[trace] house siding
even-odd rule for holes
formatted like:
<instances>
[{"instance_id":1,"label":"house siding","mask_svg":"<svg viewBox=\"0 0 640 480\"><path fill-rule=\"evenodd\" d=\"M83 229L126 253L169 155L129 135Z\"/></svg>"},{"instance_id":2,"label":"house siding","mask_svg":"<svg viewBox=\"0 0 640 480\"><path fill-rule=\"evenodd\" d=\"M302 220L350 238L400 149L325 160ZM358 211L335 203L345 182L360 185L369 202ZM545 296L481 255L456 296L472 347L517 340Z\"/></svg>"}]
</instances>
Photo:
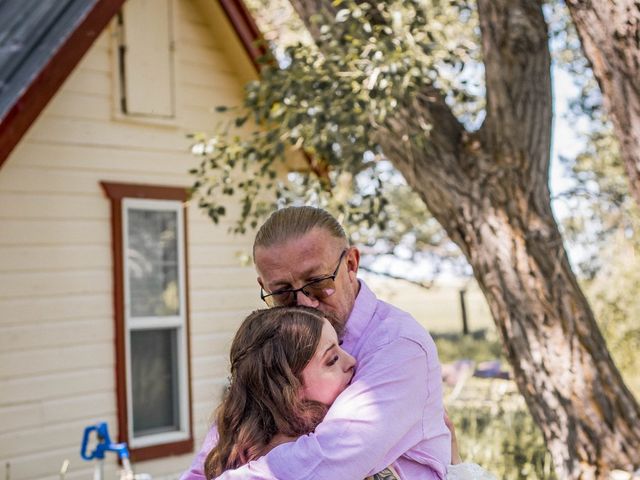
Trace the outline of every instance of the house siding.
<instances>
[{"instance_id":1,"label":"house siding","mask_svg":"<svg viewBox=\"0 0 640 480\"><path fill-rule=\"evenodd\" d=\"M108 421L112 437L117 438L111 226L109 201L100 187L100 181L177 186L190 186L189 171L199 160L189 154L186 133L206 129L215 124L213 105L240 103L242 91L241 71L246 71L247 59L237 59L238 43L216 1L204 9L194 0L174 0L176 55L177 120L170 126L114 117L114 65L111 29L105 30L0 170L0 468L8 468L10 480L58 478L63 459L71 460L66 479L87 479L92 475L93 465L79 459L79 449L83 427L99 421ZM250 251L251 237L236 237L227 233L228 223L216 226L194 206L188 208L188 229L193 425L197 449L208 428L210 414L222 391L227 374L227 351L234 331L247 312L259 305L253 267L241 266L237 253ZM135 471L153 474L154 479L176 478L191 462L192 454L138 463ZM111 458L105 467L106 478L115 478L116 464Z\"/></svg>"}]
</instances>

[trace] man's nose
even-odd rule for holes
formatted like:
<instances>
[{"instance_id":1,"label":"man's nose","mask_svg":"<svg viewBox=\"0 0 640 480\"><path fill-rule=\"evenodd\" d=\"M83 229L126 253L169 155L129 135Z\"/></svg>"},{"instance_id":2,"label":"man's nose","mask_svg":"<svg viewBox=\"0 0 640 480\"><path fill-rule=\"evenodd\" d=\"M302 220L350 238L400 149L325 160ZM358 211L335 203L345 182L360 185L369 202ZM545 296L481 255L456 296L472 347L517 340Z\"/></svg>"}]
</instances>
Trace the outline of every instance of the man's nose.
<instances>
[{"instance_id":1,"label":"man's nose","mask_svg":"<svg viewBox=\"0 0 640 480\"><path fill-rule=\"evenodd\" d=\"M296 291L296 304L301 306L314 307L314 308L318 306L319 305L319 301L317 299L311 298L303 293L302 291L298 291L297 293Z\"/></svg>"}]
</instances>

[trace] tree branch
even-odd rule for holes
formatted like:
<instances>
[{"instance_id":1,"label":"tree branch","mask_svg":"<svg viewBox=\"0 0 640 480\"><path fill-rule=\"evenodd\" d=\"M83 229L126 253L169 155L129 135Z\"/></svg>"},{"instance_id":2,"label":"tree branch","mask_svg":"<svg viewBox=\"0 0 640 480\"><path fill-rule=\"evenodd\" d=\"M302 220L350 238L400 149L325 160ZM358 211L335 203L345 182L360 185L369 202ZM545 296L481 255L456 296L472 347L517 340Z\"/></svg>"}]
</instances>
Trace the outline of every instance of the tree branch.
<instances>
[{"instance_id":1,"label":"tree branch","mask_svg":"<svg viewBox=\"0 0 640 480\"><path fill-rule=\"evenodd\" d=\"M604 104L615 128L616 135L620 143L621 153L629 179L630 190L636 201L640 206L640 3L634 0L598 2L581 0L567 0L566 3L579 36L585 55L590 63L603 95Z\"/></svg>"},{"instance_id":2,"label":"tree branch","mask_svg":"<svg viewBox=\"0 0 640 480\"><path fill-rule=\"evenodd\" d=\"M454 154L454 159L458 157L457 152L460 147L465 129L456 118L451 109L445 102L443 93L434 87L424 88L410 105L400 105L386 127L380 130L379 141L381 145L385 144L384 138L396 132L407 132L407 126L412 124L428 126L430 132L429 141L434 144L430 155L425 159L425 151L421 148L420 155L425 162L436 163L443 160L442 153ZM315 15L335 15L336 11L331 0L291 0L292 5L309 30L313 38L317 39L320 33L310 20ZM421 129L416 129L413 134L425 137L425 131ZM381 21L380 17L370 17L371 22ZM374 3L366 0L359 3ZM377 11L373 7L372 12ZM404 136L400 133L400 138Z\"/></svg>"},{"instance_id":3,"label":"tree branch","mask_svg":"<svg viewBox=\"0 0 640 480\"><path fill-rule=\"evenodd\" d=\"M522 0L477 0L485 68L487 105L487 114L482 134L488 151L499 152L500 156L494 160L504 167L523 169L528 158L532 161L530 167L534 180L546 183L550 153L552 109L550 63L548 44L547 26L543 15L540 1Z\"/></svg>"}]
</instances>

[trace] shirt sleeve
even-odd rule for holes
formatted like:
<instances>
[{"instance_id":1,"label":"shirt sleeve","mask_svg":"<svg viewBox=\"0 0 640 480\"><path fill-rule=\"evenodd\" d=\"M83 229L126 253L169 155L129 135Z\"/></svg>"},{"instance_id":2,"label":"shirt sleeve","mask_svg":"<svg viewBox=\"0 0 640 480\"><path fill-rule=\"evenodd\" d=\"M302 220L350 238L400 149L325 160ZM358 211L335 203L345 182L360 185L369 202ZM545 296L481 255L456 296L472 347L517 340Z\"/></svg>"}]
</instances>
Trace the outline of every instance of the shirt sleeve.
<instances>
[{"instance_id":1,"label":"shirt sleeve","mask_svg":"<svg viewBox=\"0 0 640 480\"><path fill-rule=\"evenodd\" d=\"M430 359L422 346L411 339L400 338L379 348L359 362L353 382L336 400L315 433L301 437L295 442L280 445L265 456L241 468L225 472L220 478L226 480L256 478L251 470L278 480L343 479L362 479L383 469L420 442L427 440L432 433L441 437L434 445L431 459L419 458L418 462L427 464L426 459L439 466L437 472L425 466L425 478L440 478L446 469L450 455L449 446L443 446L442 429L425 428L425 415L434 416L428 422L442 423L444 430L442 399L430 395L430 382L440 382L437 357Z\"/></svg>"},{"instance_id":2,"label":"shirt sleeve","mask_svg":"<svg viewBox=\"0 0 640 480\"><path fill-rule=\"evenodd\" d=\"M204 462L209 452L214 448L218 441L218 434L216 426L214 424L207 434L200 450L194 459L189 469L182 474L179 480L205 480L206 478L204 472Z\"/></svg>"}]
</instances>

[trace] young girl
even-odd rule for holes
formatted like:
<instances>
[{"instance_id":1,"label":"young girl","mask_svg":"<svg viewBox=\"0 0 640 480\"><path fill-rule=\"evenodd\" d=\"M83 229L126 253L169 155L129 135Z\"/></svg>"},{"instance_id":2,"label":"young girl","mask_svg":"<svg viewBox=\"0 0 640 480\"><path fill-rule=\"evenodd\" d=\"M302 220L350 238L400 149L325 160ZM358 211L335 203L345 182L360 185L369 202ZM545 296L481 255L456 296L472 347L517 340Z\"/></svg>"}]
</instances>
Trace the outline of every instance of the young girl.
<instances>
[{"instance_id":1,"label":"young girl","mask_svg":"<svg viewBox=\"0 0 640 480\"><path fill-rule=\"evenodd\" d=\"M336 331L323 313L313 308L297 307L277 307L253 312L243 322L235 336L230 350L231 370L230 386L215 414L219 437L218 443L208 455L204 463L207 480L214 478L226 470L236 468L267 453L278 445L314 431L338 395L350 384L355 372L355 359L340 347ZM371 477L375 480L399 480L392 466ZM491 478L478 476L476 469L470 477L460 470L447 478Z\"/></svg>"}]
</instances>

